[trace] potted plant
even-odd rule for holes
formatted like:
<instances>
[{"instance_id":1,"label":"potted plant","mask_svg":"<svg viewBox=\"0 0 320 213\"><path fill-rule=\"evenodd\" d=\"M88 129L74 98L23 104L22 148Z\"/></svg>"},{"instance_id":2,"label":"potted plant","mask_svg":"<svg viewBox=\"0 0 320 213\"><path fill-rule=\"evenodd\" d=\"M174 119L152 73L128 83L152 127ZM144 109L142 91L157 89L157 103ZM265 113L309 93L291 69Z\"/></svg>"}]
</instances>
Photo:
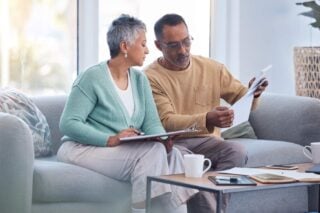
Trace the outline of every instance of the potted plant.
<instances>
[{"instance_id":1,"label":"potted plant","mask_svg":"<svg viewBox=\"0 0 320 213\"><path fill-rule=\"evenodd\" d=\"M295 80L296 78L296 94L302 96L308 96L313 97L320 98L320 47L310 46L312 47L295 47L294 50ZM295 4L310 8L311 10L301 13L301 15L307 16L315 19L316 20L309 25L319 30L320 30L320 0L315 0L311 1L301 2Z\"/></svg>"}]
</instances>

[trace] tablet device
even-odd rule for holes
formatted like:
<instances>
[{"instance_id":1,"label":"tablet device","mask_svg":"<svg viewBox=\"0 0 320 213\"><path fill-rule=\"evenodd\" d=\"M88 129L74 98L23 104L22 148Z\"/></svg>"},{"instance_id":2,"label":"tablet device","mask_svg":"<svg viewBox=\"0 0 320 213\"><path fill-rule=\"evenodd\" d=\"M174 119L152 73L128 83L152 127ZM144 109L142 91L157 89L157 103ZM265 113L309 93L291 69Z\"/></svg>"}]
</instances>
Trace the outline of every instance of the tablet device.
<instances>
[{"instance_id":1,"label":"tablet device","mask_svg":"<svg viewBox=\"0 0 320 213\"><path fill-rule=\"evenodd\" d=\"M120 138L120 142L126 142L141 141L145 141L154 139L154 140L161 137L172 136L179 135L183 135L187 134L200 132L200 130L195 129L191 128L187 128L189 129L185 129L176 131L162 133L149 135L143 135L128 137Z\"/></svg>"}]
</instances>

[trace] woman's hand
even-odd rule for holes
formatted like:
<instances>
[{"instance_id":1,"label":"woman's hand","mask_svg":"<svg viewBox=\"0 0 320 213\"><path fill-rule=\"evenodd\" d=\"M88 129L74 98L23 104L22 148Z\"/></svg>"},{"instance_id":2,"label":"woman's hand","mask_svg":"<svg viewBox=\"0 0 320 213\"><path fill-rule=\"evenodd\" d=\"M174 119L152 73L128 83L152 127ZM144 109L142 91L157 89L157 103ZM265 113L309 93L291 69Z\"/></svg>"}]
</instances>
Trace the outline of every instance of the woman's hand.
<instances>
[{"instance_id":1,"label":"woman's hand","mask_svg":"<svg viewBox=\"0 0 320 213\"><path fill-rule=\"evenodd\" d=\"M108 139L107 143L107 147L114 147L119 145L120 143L120 138L126 137L137 136L138 134L137 130L133 128L127 128L129 129L125 129L121 131L117 134L113 136L110 136Z\"/></svg>"}]
</instances>

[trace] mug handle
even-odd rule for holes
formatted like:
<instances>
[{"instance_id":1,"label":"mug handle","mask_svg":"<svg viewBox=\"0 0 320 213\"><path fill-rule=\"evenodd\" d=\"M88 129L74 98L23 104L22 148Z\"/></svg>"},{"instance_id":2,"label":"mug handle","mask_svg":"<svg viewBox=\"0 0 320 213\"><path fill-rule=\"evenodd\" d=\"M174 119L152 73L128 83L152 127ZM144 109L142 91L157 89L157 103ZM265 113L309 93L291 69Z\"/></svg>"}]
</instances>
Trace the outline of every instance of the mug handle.
<instances>
[{"instance_id":1,"label":"mug handle","mask_svg":"<svg viewBox=\"0 0 320 213\"><path fill-rule=\"evenodd\" d=\"M204 164L207 160L208 164L208 166L206 167L202 173L203 174L208 171L211 167L212 164L210 159L206 158L204 160Z\"/></svg>"},{"instance_id":2,"label":"mug handle","mask_svg":"<svg viewBox=\"0 0 320 213\"><path fill-rule=\"evenodd\" d=\"M303 154L308 158L311 160L312 160L311 150L311 146L304 146L303 149Z\"/></svg>"}]
</instances>

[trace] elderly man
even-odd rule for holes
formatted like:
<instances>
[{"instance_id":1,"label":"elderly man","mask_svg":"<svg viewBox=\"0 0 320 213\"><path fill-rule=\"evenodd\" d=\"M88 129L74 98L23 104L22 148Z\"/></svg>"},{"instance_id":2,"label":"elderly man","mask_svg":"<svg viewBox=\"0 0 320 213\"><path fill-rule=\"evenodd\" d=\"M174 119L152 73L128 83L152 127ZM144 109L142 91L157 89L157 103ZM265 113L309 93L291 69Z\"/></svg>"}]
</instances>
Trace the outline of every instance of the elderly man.
<instances>
[{"instance_id":1,"label":"elderly man","mask_svg":"<svg viewBox=\"0 0 320 213\"><path fill-rule=\"evenodd\" d=\"M195 124L201 131L200 134L174 141L176 146L180 149L183 154L193 152L191 153L203 154L212 161L212 170L222 170L234 167L240 167L245 165L247 159L246 150L239 143L227 142L220 138L220 132L218 128L231 127L234 117L234 111L224 106L220 106L220 98L224 99L227 103L233 104L243 96L247 92L248 88L232 76L223 64L208 58L197 56L190 54L190 50L193 38L189 35L187 24L181 16L176 14L167 14L157 21L154 28L156 38L155 45L162 52L162 56L147 67L145 71L152 88L153 94L162 123L167 131L172 131L186 128ZM215 198L211 193L198 193L198 194L188 202L188 212L213 212L215 208ZM269 83L265 80L264 83L255 90L254 95L253 106L256 106L257 100ZM250 87L254 79L249 82Z\"/></svg>"}]
</instances>

